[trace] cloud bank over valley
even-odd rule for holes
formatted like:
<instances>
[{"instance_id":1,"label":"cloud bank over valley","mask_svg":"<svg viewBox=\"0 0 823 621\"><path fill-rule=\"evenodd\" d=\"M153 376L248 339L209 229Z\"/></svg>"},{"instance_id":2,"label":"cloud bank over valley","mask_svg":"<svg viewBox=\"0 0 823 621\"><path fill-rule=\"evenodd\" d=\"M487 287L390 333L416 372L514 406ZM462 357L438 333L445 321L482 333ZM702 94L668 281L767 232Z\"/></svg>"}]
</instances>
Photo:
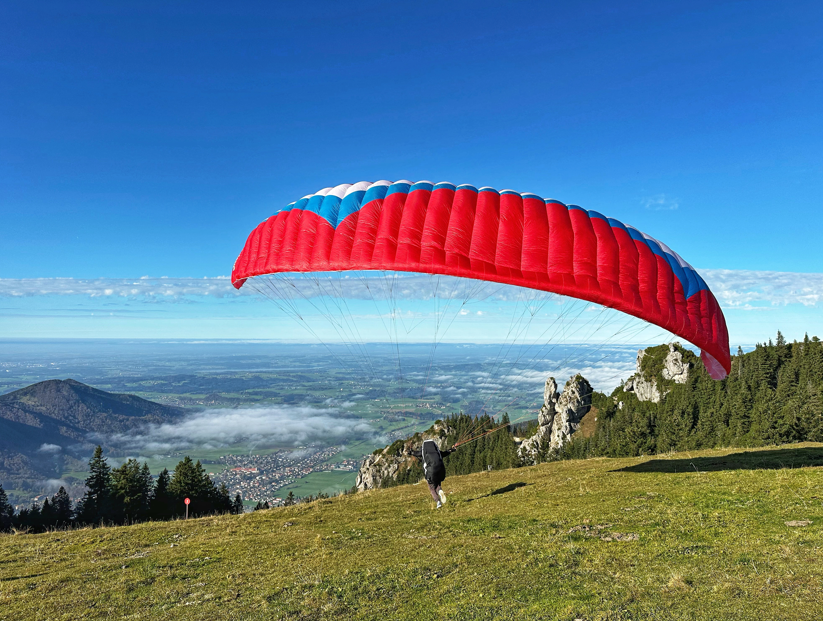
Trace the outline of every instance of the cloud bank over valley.
<instances>
[{"instance_id":1,"label":"cloud bank over valley","mask_svg":"<svg viewBox=\"0 0 823 621\"><path fill-rule=\"evenodd\" d=\"M337 408L320 408L308 406L280 406L210 409L186 415L183 419L174 422L149 426L140 432L107 436L104 440L125 450L142 454L168 453L195 448L221 448L242 443L253 447L296 447L314 444L329 445L364 439L377 439L378 435L367 420L348 417Z\"/></svg>"}]
</instances>

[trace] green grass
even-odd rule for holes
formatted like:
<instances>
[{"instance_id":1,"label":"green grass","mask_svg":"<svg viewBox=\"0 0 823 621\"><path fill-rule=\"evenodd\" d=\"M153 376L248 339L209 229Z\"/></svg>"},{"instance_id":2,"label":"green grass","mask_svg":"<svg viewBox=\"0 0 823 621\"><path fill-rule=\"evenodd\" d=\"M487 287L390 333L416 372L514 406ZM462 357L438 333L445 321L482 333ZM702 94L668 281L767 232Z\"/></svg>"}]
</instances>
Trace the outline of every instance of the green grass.
<instances>
[{"instance_id":1,"label":"green grass","mask_svg":"<svg viewBox=\"0 0 823 621\"><path fill-rule=\"evenodd\" d=\"M313 472L298 480L278 490L277 495L283 498L291 491L298 497L304 497L310 495L316 495L320 492L331 495L337 493L341 490L350 488L354 485L357 474L356 472L337 471L324 471L320 472Z\"/></svg>"},{"instance_id":2,"label":"green grass","mask_svg":"<svg viewBox=\"0 0 823 621\"><path fill-rule=\"evenodd\" d=\"M501 619L614 620L625 619L788 620L823 619L823 444L803 444L776 449L705 451L652 458L570 461L446 479L450 503L436 511L424 485L409 485L243 515L102 529L0 537L0 619L336 619ZM792 520L811 520L807 526L786 526Z\"/></svg>"}]
</instances>

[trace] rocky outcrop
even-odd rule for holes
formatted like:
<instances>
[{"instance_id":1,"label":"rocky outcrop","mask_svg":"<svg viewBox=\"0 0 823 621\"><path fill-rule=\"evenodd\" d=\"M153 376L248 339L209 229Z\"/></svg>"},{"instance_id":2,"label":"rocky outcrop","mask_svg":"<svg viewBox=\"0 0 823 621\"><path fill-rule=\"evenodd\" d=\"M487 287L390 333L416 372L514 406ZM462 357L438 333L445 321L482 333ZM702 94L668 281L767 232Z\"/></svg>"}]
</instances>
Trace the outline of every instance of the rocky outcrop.
<instances>
[{"instance_id":1,"label":"rocky outcrop","mask_svg":"<svg viewBox=\"0 0 823 621\"><path fill-rule=\"evenodd\" d=\"M546 445L550 443L552 429L556 412L557 401L559 397L556 381L553 377L549 377L546 381L544 389L544 404L538 414L538 430L534 435L522 442L519 451L522 458L527 461L535 461L542 448Z\"/></svg>"},{"instance_id":2,"label":"rocky outcrop","mask_svg":"<svg viewBox=\"0 0 823 621\"><path fill-rule=\"evenodd\" d=\"M582 375L578 374L571 377L566 384L562 393L558 393L555 379L551 377L547 379L544 391L544 403L538 415L538 430L533 436L523 441L520 448L521 458L527 462L535 462L540 454L549 451L557 451L568 442L579 427L581 419L591 410L592 396L592 387Z\"/></svg>"},{"instance_id":3,"label":"rocky outcrop","mask_svg":"<svg viewBox=\"0 0 823 621\"><path fill-rule=\"evenodd\" d=\"M583 376L578 374L570 378L558 400L551 435L551 448L555 450L559 449L571 439L572 434L576 432L583 417L590 411L592 403L592 387Z\"/></svg>"},{"instance_id":4,"label":"rocky outcrop","mask_svg":"<svg viewBox=\"0 0 823 621\"><path fill-rule=\"evenodd\" d=\"M664 379L673 381L678 384L684 384L688 381L691 364L684 362L682 352L675 348L673 344L669 344L669 353L665 359L663 368L661 372Z\"/></svg>"},{"instance_id":5,"label":"rocky outcrop","mask_svg":"<svg viewBox=\"0 0 823 621\"><path fill-rule=\"evenodd\" d=\"M358 473L354 487L359 491L384 487L386 483L397 478L398 474L404 469L412 465L412 452L420 449L423 441L427 439L434 439L441 449L445 448L446 438L451 430L445 423L437 422L429 431L416 435L408 440L399 440L391 445L364 458Z\"/></svg>"},{"instance_id":6,"label":"rocky outcrop","mask_svg":"<svg viewBox=\"0 0 823 621\"><path fill-rule=\"evenodd\" d=\"M648 401L659 404L669 391L662 385L658 385L658 373L663 380L670 381L679 384L687 383L692 364L684 360L682 347L678 344L669 343L668 351L659 363L656 362L661 346L649 349L655 353L655 360L647 360L647 350L642 349L638 351L636 362L636 373L627 379L623 387L623 392L633 392L639 401Z\"/></svg>"},{"instance_id":7,"label":"rocky outcrop","mask_svg":"<svg viewBox=\"0 0 823 621\"><path fill-rule=\"evenodd\" d=\"M645 350L638 350L636 365L636 373L628 378L624 384L623 388L624 392L633 392L640 401L650 401L656 403L660 403L662 396L655 377L647 379L641 371L641 362L645 354Z\"/></svg>"},{"instance_id":8,"label":"rocky outcrop","mask_svg":"<svg viewBox=\"0 0 823 621\"><path fill-rule=\"evenodd\" d=\"M365 457L362 463L356 479L355 486L358 491L379 488L385 480L394 478L399 470L401 462L405 461L401 456L385 455L381 452Z\"/></svg>"}]
</instances>

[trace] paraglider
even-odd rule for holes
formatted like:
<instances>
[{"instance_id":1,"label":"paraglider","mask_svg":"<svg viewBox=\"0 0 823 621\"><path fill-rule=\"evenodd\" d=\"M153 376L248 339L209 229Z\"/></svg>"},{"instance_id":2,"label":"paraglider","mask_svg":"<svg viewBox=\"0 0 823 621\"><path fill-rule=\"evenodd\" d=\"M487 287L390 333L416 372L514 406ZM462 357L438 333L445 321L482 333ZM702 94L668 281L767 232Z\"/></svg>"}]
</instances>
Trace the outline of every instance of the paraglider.
<instances>
[{"instance_id":1,"label":"paraglider","mask_svg":"<svg viewBox=\"0 0 823 621\"><path fill-rule=\"evenodd\" d=\"M699 346L706 371L717 380L728 374L731 363L725 319L716 298L694 268L663 243L619 221L599 213L527 193L447 183L381 181L340 185L320 190L278 210L253 230L235 263L230 279L238 289L250 278L279 273L343 272L353 270L384 270L444 275L523 287L581 299L626 313L661 327Z\"/></svg>"},{"instance_id":2,"label":"paraglider","mask_svg":"<svg viewBox=\"0 0 823 621\"><path fill-rule=\"evenodd\" d=\"M445 466L443 462L443 458L454 452L454 448L447 450L441 450L433 439L428 439L423 441L421 448L417 451L412 451L411 455L419 460L422 465L424 473L424 477L428 485L429 490L438 509L447 503L447 498L441 486L446 477Z\"/></svg>"}]
</instances>

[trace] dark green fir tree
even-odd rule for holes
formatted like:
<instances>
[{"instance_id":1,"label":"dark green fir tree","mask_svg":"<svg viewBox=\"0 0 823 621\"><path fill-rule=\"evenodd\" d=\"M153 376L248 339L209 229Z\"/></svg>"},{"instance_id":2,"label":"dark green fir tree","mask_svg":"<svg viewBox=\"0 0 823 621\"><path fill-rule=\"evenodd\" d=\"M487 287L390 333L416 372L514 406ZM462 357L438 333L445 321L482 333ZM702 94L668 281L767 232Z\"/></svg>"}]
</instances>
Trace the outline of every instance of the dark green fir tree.
<instances>
[{"instance_id":1,"label":"dark green fir tree","mask_svg":"<svg viewBox=\"0 0 823 621\"><path fill-rule=\"evenodd\" d=\"M153 481L147 464L141 465L136 459L129 459L119 467L112 470L111 475L113 492L118 512L117 521L128 524L144 521L149 517L150 504L153 487Z\"/></svg>"},{"instance_id":2,"label":"dark green fir tree","mask_svg":"<svg viewBox=\"0 0 823 621\"><path fill-rule=\"evenodd\" d=\"M65 487L61 486L56 494L52 498L52 506L55 511L55 525L59 528L64 528L70 525L72 518L72 510L71 499Z\"/></svg>"},{"instance_id":3,"label":"dark green fir tree","mask_svg":"<svg viewBox=\"0 0 823 621\"><path fill-rule=\"evenodd\" d=\"M175 513L174 499L169 490L170 480L170 472L164 468L158 477L154 487L154 492L150 502L150 518L156 520L169 520Z\"/></svg>"},{"instance_id":4,"label":"dark green fir tree","mask_svg":"<svg viewBox=\"0 0 823 621\"><path fill-rule=\"evenodd\" d=\"M98 445L89 463L89 476L85 481L86 491L79 504L78 513L78 522L82 524L96 524L114 521L117 516L114 507L112 490L111 471L106 459L103 455L102 448Z\"/></svg>"},{"instance_id":5,"label":"dark green fir tree","mask_svg":"<svg viewBox=\"0 0 823 621\"><path fill-rule=\"evenodd\" d=\"M0 486L0 532L7 532L11 529L12 523L12 519L14 515L14 510L11 504L9 503L7 495L1 484Z\"/></svg>"},{"instance_id":6,"label":"dark green fir tree","mask_svg":"<svg viewBox=\"0 0 823 621\"><path fill-rule=\"evenodd\" d=\"M169 485L169 491L174 500L178 515L185 512L184 498L189 498L191 503L189 507L189 516L196 515L204 515L220 511L215 502L218 492L199 461L194 462L188 455L178 463L175 469Z\"/></svg>"}]
</instances>

